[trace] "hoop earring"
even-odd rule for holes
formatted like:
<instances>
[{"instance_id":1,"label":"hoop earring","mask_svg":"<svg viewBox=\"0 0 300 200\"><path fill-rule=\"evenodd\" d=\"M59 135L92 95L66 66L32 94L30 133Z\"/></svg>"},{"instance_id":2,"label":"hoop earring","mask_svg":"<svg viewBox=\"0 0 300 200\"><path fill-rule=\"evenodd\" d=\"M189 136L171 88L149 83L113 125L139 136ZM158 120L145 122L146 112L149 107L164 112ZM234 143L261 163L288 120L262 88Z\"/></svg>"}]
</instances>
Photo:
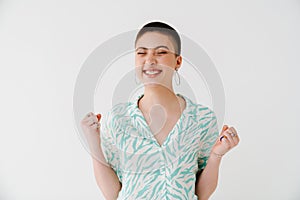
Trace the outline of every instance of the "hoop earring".
<instances>
[{"instance_id":1,"label":"hoop earring","mask_svg":"<svg viewBox=\"0 0 300 200\"><path fill-rule=\"evenodd\" d=\"M176 69L175 72L175 81L177 86L181 85L180 84L180 76L178 72L178 69ZM178 82L176 79L177 76Z\"/></svg>"}]
</instances>

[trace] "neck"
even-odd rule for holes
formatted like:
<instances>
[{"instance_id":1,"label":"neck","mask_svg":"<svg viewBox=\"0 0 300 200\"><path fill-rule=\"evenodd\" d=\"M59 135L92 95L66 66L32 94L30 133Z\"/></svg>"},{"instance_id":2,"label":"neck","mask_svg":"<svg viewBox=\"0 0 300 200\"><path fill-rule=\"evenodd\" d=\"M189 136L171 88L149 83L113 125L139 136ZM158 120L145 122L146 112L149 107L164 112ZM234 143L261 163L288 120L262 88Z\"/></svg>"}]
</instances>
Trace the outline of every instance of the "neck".
<instances>
[{"instance_id":1,"label":"neck","mask_svg":"<svg viewBox=\"0 0 300 200\"><path fill-rule=\"evenodd\" d=\"M173 110L179 107L179 102L178 98L174 92L172 87L171 89L170 89L163 86L156 84L158 85L151 85L145 86L144 92L144 96L141 99L139 103L139 107L146 112L150 110L153 105L158 104L162 106L166 109L169 110ZM169 103L172 102L174 103Z\"/></svg>"},{"instance_id":2,"label":"neck","mask_svg":"<svg viewBox=\"0 0 300 200\"><path fill-rule=\"evenodd\" d=\"M144 93L144 99L149 99L151 102L156 103L161 103L167 101L165 100L171 97L176 97L174 96L175 94L173 88L168 88L158 84L154 85L151 85L145 86Z\"/></svg>"}]
</instances>

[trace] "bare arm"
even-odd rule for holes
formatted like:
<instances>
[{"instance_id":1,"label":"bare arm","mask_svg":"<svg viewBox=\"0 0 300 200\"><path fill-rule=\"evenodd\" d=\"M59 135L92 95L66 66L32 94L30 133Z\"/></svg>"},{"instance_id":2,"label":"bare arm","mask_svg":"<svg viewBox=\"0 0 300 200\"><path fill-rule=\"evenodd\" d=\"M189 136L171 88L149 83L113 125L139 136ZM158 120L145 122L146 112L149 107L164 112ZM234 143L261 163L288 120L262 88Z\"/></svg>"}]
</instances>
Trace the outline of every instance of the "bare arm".
<instances>
[{"instance_id":1,"label":"bare arm","mask_svg":"<svg viewBox=\"0 0 300 200\"><path fill-rule=\"evenodd\" d=\"M225 154L231 149L235 147L239 142L239 138L237 134L237 131L232 127L228 128L228 125L224 125L221 134L222 135L221 139L218 138L214 146L213 147L208 160L206 166L202 172L197 175L196 185L195 192L198 197L199 200L208 200L209 198L215 190L217 186L218 182L219 169L221 161L221 157Z\"/></svg>"},{"instance_id":2,"label":"bare arm","mask_svg":"<svg viewBox=\"0 0 300 200\"><path fill-rule=\"evenodd\" d=\"M221 158L219 158L213 154L208 158L207 164L203 171L201 173L197 174L196 189L196 191L195 192L198 197L199 200L205 200L209 199L209 198L215 190L217 186L218 182L219 166L220 166Z\"/></svg>"},{"instance_id":3,"label":"bare arm","mask_svg":"<svg viewBox=\"0 0 300 200\"><path fill-rule=\"evenodd\" d=\"M97 184L105 198L105 199L109 200L113 200L117 199L120 189L121 191L121 186L122 186L116 174L112 168L103 163L103 161L99 161L96 158L92 157L93 163L94 173Z\"/></svg>"},{"instance_id":4,"label":"bare arm","mask_svg":"<svg viewBox=\"0 0 300 200\"><path fill-rule=\"evenodd\" d=\"M118 177L115 172L108 164L105 159L101 146L100 131L100 122L101 115L99 115L98 120L95 114L91 112L82 120L81 125L85 135L92 158L93 165L95 178L98 186L102 192L103 196L108 200L113 200L117 199L119 192L121 189L121 184L119 181Z\"/></svg>"}]
</instances>

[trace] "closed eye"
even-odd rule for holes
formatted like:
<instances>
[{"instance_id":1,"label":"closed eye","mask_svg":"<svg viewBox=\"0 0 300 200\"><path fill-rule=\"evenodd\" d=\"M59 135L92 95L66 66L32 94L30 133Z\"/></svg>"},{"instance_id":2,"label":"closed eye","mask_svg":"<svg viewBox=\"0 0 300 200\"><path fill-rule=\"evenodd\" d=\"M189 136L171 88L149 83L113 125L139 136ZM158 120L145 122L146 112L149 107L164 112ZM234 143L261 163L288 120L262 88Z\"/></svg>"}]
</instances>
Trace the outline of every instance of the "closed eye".
<instances>
[{"instance_id":1,"label":"closed eye","mask_svg":"<svg viewBox=\"0 0 300 200\"><path fill-rule=\"evenodd\" d=\"M166 54L168 53L164 51L162 52L158 52L158 54Z\"/></svg>"}]
</instances>

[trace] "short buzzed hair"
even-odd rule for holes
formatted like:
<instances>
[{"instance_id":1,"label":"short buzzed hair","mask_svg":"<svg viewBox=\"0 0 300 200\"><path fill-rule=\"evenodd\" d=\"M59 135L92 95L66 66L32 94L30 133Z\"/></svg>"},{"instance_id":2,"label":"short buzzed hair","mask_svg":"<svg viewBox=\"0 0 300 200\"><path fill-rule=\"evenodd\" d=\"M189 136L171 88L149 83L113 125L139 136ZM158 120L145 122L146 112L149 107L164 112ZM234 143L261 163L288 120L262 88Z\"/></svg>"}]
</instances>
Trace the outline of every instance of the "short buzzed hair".
<instances>
[{"instance_id":1,"label":"short buzzed hair","mask_svg":"<svg viewBox=\"0 0 300 200\"><path fill-rule=\"evenodd\" d=\"M135 40L135 46L136 44L138 39L147 32L158 32L163 34L166 35L171 38L173 44L175 49L175 52L176 56L180 55L181 53L181 40L179 35L175 29L169 25L165 23L156 21L154 22L152 22L148 23L141 28L138 33Z\"/></svg>"}]
</instances>

